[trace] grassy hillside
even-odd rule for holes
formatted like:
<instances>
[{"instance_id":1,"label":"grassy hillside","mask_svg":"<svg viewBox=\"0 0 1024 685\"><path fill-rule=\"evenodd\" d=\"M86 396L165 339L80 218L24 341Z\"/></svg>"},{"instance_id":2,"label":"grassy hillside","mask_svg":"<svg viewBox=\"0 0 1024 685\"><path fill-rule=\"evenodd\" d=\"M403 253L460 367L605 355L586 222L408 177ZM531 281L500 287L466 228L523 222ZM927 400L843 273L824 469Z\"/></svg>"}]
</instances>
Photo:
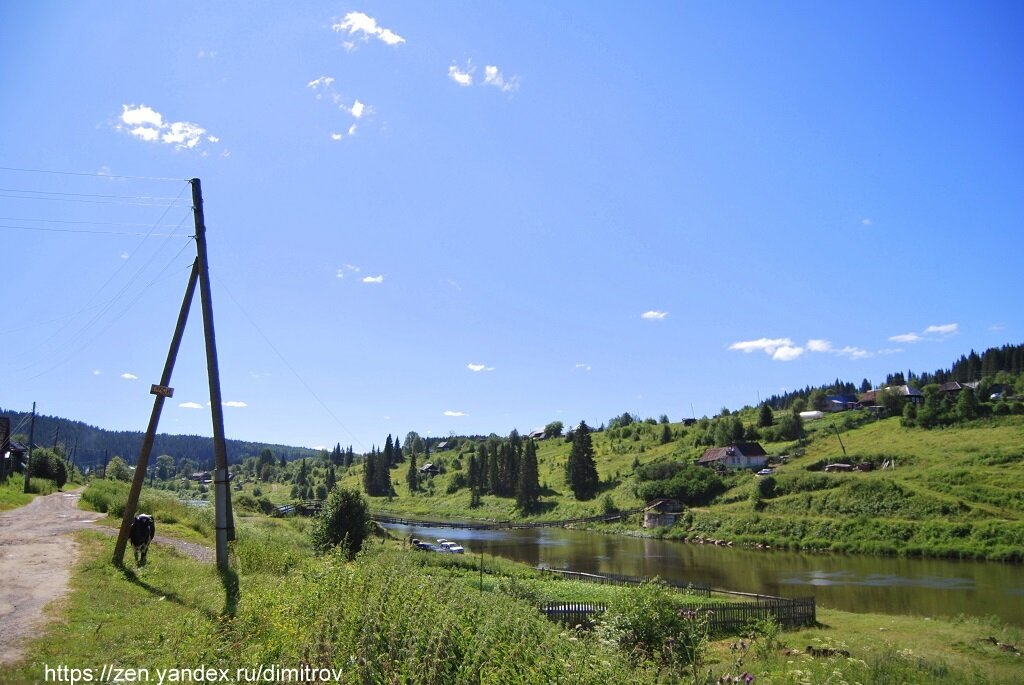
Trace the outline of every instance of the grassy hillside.
<instances>
[{"instance_id":1,"label":"grassy hillside","mask_svg":"<svg viewBox=\"0 0 1024 685\"><path fill-rule=\"evenodd\" d=\"M787 455L786 463L778 466L770 484L748 471L724 475L724 491L707 506L694 506L678 525L657 534L683 538L702 535L753 544L854 552L981 558L1021 561L1024 550L1024 416L999 416L932 430L902 427L899 418L874 420L865 412L848 412L805 423L805 438L795 442L761 442L770 455ZM636 492L635 467L660 461L692 463L706 447L693 445L702 428L670 424L672 440L662 445L662 426L642 423L592 434L602 486L596 498L583 502L575 500L565 483L564 467L571 446L560 438L542 441L537 452L543 495L537 513L525 518L555 520L601 513L609 504L625 510L642 504ZM391 470L397 496L371 499L371 508L426 518L449 517L491 519L520 518L513 499L483 495L481 507L469 509L469 489L455 486L465 473L472 444L459 451L436 453L430 459L443 461L447 471L428 480L424 490L411 496L405 484L405 463ZM895 468L849 473L824 473L826 462L871 463L877 466L894 461ZM355 466L341 480L341 484L359 488L362 467ZM748 430L757 419L751 409L739 416ZM627 527L639 528L639 520L632 520Z\"/></svg>"},{"instance_id":2,"label":"grassy hillside","mask_svg":"<svg viewBox=\"0 0 1024 685\"><path fill-rule=\"evenodd\" d=\"M701 636L694 645L701 665L696 675L685 663L622 647L608 631L572 631L545 620L535 607L538 600L604 601L640 621L657 621L644 603L650 592L556 580L541 582L534 570L500 559L489 562L482 584L473 560L406 550L392 542L376 540L352 562L338 553L316 558L310 553L304 518L281 521L257 517L239 521L239 538L232 548L232 572L220 577L212 565L197 562L164 545L156 545L145 568L116 569L109 562L114 540L91 531L77 534L82 550L71 580L72 594L55 609L59 617L29 647L27 659L11 668L0 668L0 681L14 685L47 680L46 667L65 665L98 678L104 666L144 669L155 683L160 669L194 669L200 666L224 669L237 681L279 682L286 676L245 671L254 667L330 669L330 682L475 683L601 683L748 682L740 674L750 674L755 682L961 683L965 682L1020 683L1020 657L1003 646L1021 645L1022 631L994 622L970 619L944 620L818 611L820 626L787 632L765 624L739 636Z\"/></svg>"}]
</instances>

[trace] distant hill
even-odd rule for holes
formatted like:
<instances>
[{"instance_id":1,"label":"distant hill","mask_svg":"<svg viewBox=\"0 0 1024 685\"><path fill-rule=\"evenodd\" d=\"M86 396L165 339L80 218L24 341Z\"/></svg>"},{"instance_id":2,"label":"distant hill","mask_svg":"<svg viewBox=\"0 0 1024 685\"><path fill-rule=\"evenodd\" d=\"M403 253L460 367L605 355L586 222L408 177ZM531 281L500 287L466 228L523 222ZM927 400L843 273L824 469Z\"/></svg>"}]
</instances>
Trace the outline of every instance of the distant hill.
<instances>
[{"instance_id":1,"label":"distant hill","mask_svg":"<svg viewBox=\"0 0 1024 685\"><path fill-rule=\"evenodd\" d=\"M53 447L55 443L63 446L66 453L82 469L103 464L105 457L119 456L130 464L134 464L139 455L144 435L142 431L110 431L66 418L36 414L34 441L37 446ZM157 434L152 455L169 454L177 460L190 459L203 468L213 468L213 439L205 436ZM270 449L276 457L291 460L318 455L318 451L307 448L227 439L226 446L229 464L241 462L245 457L258 455L263 449ZM30 414L0 408L0 415L10 418L12 435L28 435Z\"/></svg>"}]
</instances>

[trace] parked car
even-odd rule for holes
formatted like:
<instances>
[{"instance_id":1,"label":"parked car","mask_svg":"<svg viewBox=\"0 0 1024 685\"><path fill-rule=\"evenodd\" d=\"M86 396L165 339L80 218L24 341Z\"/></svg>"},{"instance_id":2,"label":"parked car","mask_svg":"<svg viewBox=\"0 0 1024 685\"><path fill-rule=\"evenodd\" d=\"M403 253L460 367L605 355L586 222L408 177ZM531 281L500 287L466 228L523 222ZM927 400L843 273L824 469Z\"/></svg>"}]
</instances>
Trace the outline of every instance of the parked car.
<instances>
[{"instance_id":1,"label":"parked car","mask_svg":"<svg viewBox=\"0 0 1024 685\"><path fill-rule=\"evenodd\" d=\"M756 475L761 476L765 476L772 475L773 473L773 469L769 468L762 468L764 469L759 470Z\"/></svg>"},{"instance_id":2,"label":"parked car","mask_svg":"<svg viewBox=\"0 0 1024 685\"><path fill-rule=\"evenodd\" d=\"M446 541L440 544L441 550L439 551L458 554L463 554L465 551L463 547L454 542Z\"/></svg>"}]
</instances>

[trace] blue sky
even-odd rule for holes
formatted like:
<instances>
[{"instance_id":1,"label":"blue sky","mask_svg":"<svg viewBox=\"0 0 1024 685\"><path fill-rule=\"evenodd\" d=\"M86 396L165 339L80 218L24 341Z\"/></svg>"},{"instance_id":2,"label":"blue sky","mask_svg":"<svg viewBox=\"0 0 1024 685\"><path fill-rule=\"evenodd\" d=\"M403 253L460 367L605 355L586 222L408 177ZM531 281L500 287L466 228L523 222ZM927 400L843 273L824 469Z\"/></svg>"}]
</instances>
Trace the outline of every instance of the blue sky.
<instances>
[{"instance_id":1,"label":"blue sky","mask_svg":"<svg viewBox=\"0 0 1024 685\"><path fill-rule=\"evenodd\" d=\"M1024 11L1018 3L134 3L6 3L0 25L0 188L7 324L0 350L0 406L74 418L109 429L144 430L194 253L188 177L202 179L228 437L308 446L353 445L358 452L412 430L431 435L527 431L553 420L599 424L622 412L679 418L749 404L780 391L840 379L881 381L892 370L934 371L969 350L1022 341L1019 266L1024 190ZM195 306L160 425L166 433L211 433L199 310Z\"/></svg>"}]
</instances>

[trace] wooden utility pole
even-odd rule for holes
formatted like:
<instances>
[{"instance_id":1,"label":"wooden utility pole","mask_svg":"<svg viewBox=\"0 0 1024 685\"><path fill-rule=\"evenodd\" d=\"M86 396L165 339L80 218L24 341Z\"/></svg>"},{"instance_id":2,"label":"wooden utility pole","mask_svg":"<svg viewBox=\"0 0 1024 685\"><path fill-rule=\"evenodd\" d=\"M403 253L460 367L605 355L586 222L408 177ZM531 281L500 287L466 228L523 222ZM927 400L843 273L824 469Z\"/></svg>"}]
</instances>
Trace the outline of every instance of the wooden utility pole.
<instances>
[{"instance_id":1,"label":"wooden utility pole","mask_svg":"<svg viewBox=\"0 0 1024 685\"><path fill-rule=\"evenodd\" d=\"M151 453L161 412L165 398L173 396L173 391L169 386L174 365L193 299L198 277L198 258L193 265L159 386L153 386L151 392L155 397L149 425L141 449L131 487L124 511L113 559L115 565L123 565L123 559L132 522L136 513L138 500L145 477L149 457Z\"/></svg>"},{"instance_id":2,"label":"wooden utility pole","mask_svg":"<svg viewBox=\"0 0 1024 685\"><path fill-rule=\"evenodd\" d=\"M27 461L24 467L24 493L26 494L30 493L30 481L31 461L34 438L34 423L35 419L36 403L33 402L31 423L30 426L30 432Z\"/></svg>"},{"instance_id":3,"label":"wooden utility pole","mask_svg":"<svg viewBox=\"0 0 1024 685\"><path fill-rule=\"evenodd\" d=\"M160 385L152 386L151 393L156 395L149 428L141 450L115 550L114 563L121 565L132 521L134 517L164 398L171 397L174 391L169 385L172 371L197 283L199 287L202 310L213 428L213 440L215 463L215 514L217 567L222 571L228 570L228 555L227 542L235 539L228 475L222 404L213 317L201 184L198 178L191 179L197 253Z\"/></svg>"},{"instance_id":4,"label":"wooden utility pole","mask_svg":"<svg viewBox=\"0 0 1024 685\"><path fill-rule=\"evenodd\" d=\"M202 196L200 179L194 177L191 181L199 270L199 284L203 318L212 417L215 464L215 500L216 556L218 568L223 571L228 570L227 542L236 539L231 508L223 417L223 408L220 385L214 326Z\"/></svg>"}]
</instances>

